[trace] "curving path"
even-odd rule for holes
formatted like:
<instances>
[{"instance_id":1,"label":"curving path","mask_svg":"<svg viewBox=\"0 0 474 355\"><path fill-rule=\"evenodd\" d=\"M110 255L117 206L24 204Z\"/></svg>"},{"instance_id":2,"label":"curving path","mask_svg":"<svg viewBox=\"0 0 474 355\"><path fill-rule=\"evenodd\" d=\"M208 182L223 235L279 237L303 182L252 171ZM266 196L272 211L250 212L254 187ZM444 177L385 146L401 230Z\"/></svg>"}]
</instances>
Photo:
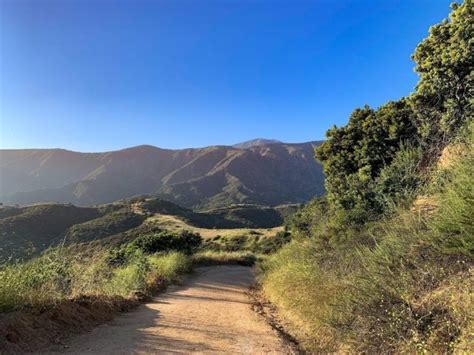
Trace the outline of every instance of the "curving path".
<instances>
[{"instance_id":1,"label":"curving path","mask_svg":"<svg viewBox=\"0 0 474 355\"><path fill-rule=\"evenodd\" d=\"M109 324L103 325L86 334L73 338L63 351L84 354L172 354L193 353L216 354L286 354L293 353L291 349L266 322L265 320L251 309L251 301L246 293L254 278L251 268L239 266L214 266L197 269L196 275L189 278L183 285L170 287L167 292L154 299L151 303L144 304L135 311L121 315Z\"/></svg>"}]
</instances>

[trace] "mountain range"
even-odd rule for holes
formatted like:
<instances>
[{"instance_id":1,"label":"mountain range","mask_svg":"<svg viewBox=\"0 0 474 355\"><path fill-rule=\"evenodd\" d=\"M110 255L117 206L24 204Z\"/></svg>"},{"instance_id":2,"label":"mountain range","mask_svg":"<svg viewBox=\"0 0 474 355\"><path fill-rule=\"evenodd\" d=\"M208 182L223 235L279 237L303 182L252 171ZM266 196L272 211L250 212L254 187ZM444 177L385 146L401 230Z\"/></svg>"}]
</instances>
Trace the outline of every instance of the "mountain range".
<instances>
[{"instance_id":1,"label":"mountain range","mask_svg":"<svg viewBox=\"0 0 474 355\"><path fill-rule=\"evenodd\" d=\"M5 204L17 204L24 205L47 202L70 203L80 206L88 206L112 202L121 199L142 195L151 195L193 209L208 209L243 203L247 204L274 205L305 202L313 197L324 193L324 177L321 166L314 158L314 148L322 142L288 144L273 140L257 139L232 146L212 146L204 148L173 150L146 145L102 153L83 153L59 149L34 149L0 150L0 201Z\"/></svg>"}]
</instances>

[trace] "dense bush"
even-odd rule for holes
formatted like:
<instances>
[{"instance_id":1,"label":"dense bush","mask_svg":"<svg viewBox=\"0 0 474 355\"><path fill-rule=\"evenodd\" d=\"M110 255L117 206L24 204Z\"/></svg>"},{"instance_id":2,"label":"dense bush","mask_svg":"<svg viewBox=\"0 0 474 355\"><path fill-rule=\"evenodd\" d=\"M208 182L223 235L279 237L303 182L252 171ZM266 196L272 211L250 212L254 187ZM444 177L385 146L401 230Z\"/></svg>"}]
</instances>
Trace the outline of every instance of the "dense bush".
<instances>
[{"instance_id":1,"label":"dense bush","mask_svg":"<svg viewBox=\"0 0 474 355\"><path fill-rule=\"evenodd\" d=\"M420 170L421 148L408 148L402 147L395 155L391 164L381 169L379 176L374 183L374 190L376 202L380 211L390 212L396 206L405 202L411 202L418 192L424 181L423 174Z\"/></svg>"},{"instance_id":2,"label":"dense bush","mask_svg":"<svg viewBox=\"0 0 474 355\"><path fill-rule=\"evenodd\" d=\"M136 249L149 254L165 251L169 251L171 250L184 252L189 254L201 244L202 239L199 234L192 233L188 231L184 231L177 233L162 231L162 232L155 234L141 236L137 238L127 246L127 248Z\"/></svg>"},{"instance_id":3,"label":"dense bush","mask_svg":"<svg viewBox=\"0 0 474 355\"><path fill-rule=\"evenodd\" d=\"M177 233L168 231L159 231L161 232L150 234L146 234L139 236L132 241L117 248L108 251L107 256L107 260L110 264L119 265L126 263L133 258L136 253L152 254L161 252L178 251L186 254L190 254L200 246L202 239L199 234L192 233L187 231L182 231Z\"/></svg>"},{"instance_id":4,"label":"dense bush","mask_svg":"<svg viewBox=\"0 0 474 355\"><path fill-rule=\"evenodd\" d=\"M407 101L404 99L397 102L391 102L375 110L366 106L353 112L346 126L339 128L334 127L327 132L328 139L316 149L316 158L322 162L326 176L325 185L329 202L334 206L347 210L355 208L361 208L368 211L378 211L378 207L373 189L373 182L380 174L381 170L392 162L402 143L412 143L416 138L416 129L413 125L413 112Z\"/></svg>"},{"instance_id":5,"label":"dense bush","mask_svg":"<svg viewBox=\"0 0 474 355\"><path fill-rule=\"evenodd\" d=\"M466 0L462 6L454 4L450 19L432 27L428 37L419 44L413 56L420 78L415 91L410 97L386 104L375 110L367 106L355 110L350 117L347 125L339 128L335 127L327 132L327 141L316 149L316 158L322 162L326 176L326 187L328 200L332 207L348 211L347 222L362 224L367 220L379 218L390 206L392 198L398 199L408 192L412 193L420 182L423 170L437 159L440 152L474 116L474 61L473 22L474 6L472 0ZM412 147L403 153L404 147Z\"/></svg>"}]
</instances>

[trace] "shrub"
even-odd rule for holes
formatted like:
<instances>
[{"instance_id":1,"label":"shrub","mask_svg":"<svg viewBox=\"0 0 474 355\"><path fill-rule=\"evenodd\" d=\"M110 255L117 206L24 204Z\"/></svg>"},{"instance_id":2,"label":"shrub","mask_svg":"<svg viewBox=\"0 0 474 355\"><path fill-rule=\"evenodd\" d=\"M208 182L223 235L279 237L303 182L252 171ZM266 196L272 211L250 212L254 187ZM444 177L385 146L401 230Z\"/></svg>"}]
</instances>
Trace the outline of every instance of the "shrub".
<instances>
[{"instance_id":1,"label":"shrub","mask_svg":"<svg viewBox=\"0 0 474 355\"><path fill-rule=\"evenodd\" d=\"M150 254L173 251L179 251L189 255L201 245L202 239L199 234L192 233L187 231L183 231L178 233L166 231L161 231L158 233L148 234L142 235L133 240L133 241L118 248L113 249L108 252L106 258L107 262L112 265L122 265L128 262L137 252L141 253Z\"/></svg>"},{"instance_id":2,"label":"shrub","mask_svg":"<svg viewBox=\"0 0 474 355\"><path fill-rule=\"evenodd\" d=\"M191 261L189 257L181 253L177 252L171 252L166 254L157 254L149 256L148 259L150 266L152 272L155 278L160 278L169 283L177 281L182 274L191 271Z\"/></svg>"},{"instance_id":3,"label":"shrub","mask_svg":"<svg viewBox=\"0 0 474 355\"><path fill-rule=\"evenodd\" d=\"M136 251L127 264L117 268L113 271L111 279L106 283L105 288L107 294L119 295L123 297L128 297L137 292L148 292L148 287L146 275L151 270L149 261L142 252Z\"/></svg>"},{"instance_id":4,"label":"shrub","mask_svg":"<svg viewBox=\"0 0 474 355\"><path fill-rule=\"evenodd\" d=\"M132 249L137 249L149 254L158 252L174 250L177 251L181 251L189 254L201 244L202 240L199 234L192 233L187 231L183 231L179 233L175 233L166 231L162 231L162 232L155 234L141 236L137 238L128 245L127 248Z\"/></svg>"},{"instance_id":5,"label":"shrub","mask_svg":"<svg viewBox=\"0 0 474 355\"><path fill-rule=\"evenodd\" d=\"M382 169L379 176L376 180L374 190L376 195L376 199L379 206L380 211L393 212L394 208L398 205L405 202L411 202L415 196L423 182L423 176L419 166L421 160L422 152L420 148L411 148L403 146L395 155L391 164Z\"/></svg>"}]
</instances>

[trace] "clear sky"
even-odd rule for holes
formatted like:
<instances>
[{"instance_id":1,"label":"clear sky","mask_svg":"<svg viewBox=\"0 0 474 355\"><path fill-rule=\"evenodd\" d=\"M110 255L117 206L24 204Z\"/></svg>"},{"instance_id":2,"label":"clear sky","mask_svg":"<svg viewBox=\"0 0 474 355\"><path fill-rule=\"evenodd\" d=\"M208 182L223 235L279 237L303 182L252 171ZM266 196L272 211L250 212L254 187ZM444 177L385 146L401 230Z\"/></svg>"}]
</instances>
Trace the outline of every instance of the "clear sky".
<instances>
[{"instance_id":1,"label":"clear sky","mask_svg":"<svg viewBox=\"0 0 474 355\"><path fill-rule=\"evenodd\" d=\"M0 148L35 148L58 147L82 151L103 151L144 144L168 148L197 147L218 144L231 144L258 137L273 138L288 142L299 142L322 139L327 129L333 125L343 125L354 108L367 104L375 106L411 93L417 81L410 56L418 42L426 36L429 26L448 16L450 0L214 0L127 1L97 0L0 0Z\"/></svg>"}]
</instances>

